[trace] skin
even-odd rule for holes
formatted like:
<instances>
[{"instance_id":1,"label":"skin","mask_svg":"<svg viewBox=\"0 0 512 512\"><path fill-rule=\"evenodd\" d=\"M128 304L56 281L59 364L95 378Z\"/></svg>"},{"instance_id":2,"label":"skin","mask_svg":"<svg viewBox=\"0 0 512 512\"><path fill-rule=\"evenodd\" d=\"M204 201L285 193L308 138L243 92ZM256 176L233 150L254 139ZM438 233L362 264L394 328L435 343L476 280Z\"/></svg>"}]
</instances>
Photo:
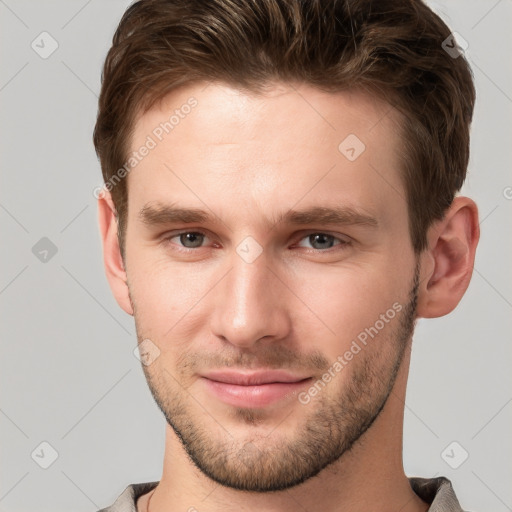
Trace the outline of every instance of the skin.
<instances>
[{"instance_id":1,"label":"skin","mask_svg":"<svg viewBox=\"0 0 512 512\"><path fill-rule=\"evenodd\" d=\"M469 197L457 197L443 219L428 229L428 249L415 256L409 235L405 191L398 172L400 147L399 116L386 104L359 92L325 93L304 84L273 84L264 95L247 94L224 84L193 84L178 89L136 120L130 147L135 151L161 122L193 96L199 103L128 175L129 200L125 262L120 256L114 205L108 192L98 202L106 273L116 301L129 315L134 315L139 342L149 338L161 353L150 365L143 366L152 394L166 417L166 445L162 479L151 497L150 512L196 509L201 511L234 510L423 511L429 507L411 489L401 463L403 414L414 319L445 316L456 307L469 285L479 236L477 205ZM297 392L264 407L234 407L211 395L200 375L210 368L287 368L317 381L358 336L398 302L402 309L306 404L299 402ZM333 207L347 204L378 219L378 226L316 223L302 226L275 221L282 212L314 206ZM213 222L145 224L139 215L142 207L161 203L204 209L216 216ZM367 148L351 162L337 148L348 134L356 134ZM250 264L237 253L237 246L250 235L263 252ZM203 231L198 248L186 249L186 241L175 233ZM316 232L335 236L319 243L308 236ZM264 492L278 481L283 490ZM315 477L307 470L317 464ZM291 448L302 455L294 460ZM194 465L186 450L198 459Z\"/></svg>"}]
</instances>

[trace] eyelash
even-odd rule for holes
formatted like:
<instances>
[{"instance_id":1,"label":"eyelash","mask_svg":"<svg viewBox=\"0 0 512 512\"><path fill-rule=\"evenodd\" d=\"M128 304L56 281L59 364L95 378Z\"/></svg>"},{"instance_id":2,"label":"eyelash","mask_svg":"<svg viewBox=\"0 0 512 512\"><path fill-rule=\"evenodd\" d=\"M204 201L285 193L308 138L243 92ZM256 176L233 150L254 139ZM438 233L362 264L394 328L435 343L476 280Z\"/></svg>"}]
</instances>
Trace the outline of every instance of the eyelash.
<instances>
[{"instance_id":1,"label":"eyelash","mask_svg":"<svg viewBox=\"0 0 512 512\"><path fill-rule=\"evenodd\" d=\"M324 250L311 248L302 248L317 253L327 253L333 251L337 247L342 250L351 245L351 242L326 232L320 231L312 231L303 235L299 240L300 241L312 235L326 235L340 242L332 247ZM199 234L208 238L208 234L203 231L197 230L186 230L170 234L163 238L162 242L166 245L172 245L176 247L176 250L183 252L190 253L204 248L205 247L189 248L176 245L171 242L171 240L184 234Z\"/></svg>"}]
</instances>

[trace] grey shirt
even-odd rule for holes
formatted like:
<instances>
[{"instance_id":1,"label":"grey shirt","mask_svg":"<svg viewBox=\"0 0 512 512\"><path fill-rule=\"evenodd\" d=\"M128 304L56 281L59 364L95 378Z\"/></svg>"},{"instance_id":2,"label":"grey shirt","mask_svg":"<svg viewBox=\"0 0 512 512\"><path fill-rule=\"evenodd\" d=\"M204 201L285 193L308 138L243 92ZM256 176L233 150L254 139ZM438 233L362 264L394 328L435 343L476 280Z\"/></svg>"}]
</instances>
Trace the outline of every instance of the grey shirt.
<instances>
[{"instance_id":1,"label":"grey shirt","mask_svg":"<svg viewBox=\"0 0 512 512\"><path fill-rule=\"evenodd\" d=\"M430 505L428 512L464 512L461 507L455 495L450 481L444 477L439 477L430 479L415 477L408 478L411 486L415 493L424 501ZM136 503L138 498L155 488L159 481L128 485L123 492L111 506L102 509L98 512L137 512Z\"/></svg>"}]
</instances>

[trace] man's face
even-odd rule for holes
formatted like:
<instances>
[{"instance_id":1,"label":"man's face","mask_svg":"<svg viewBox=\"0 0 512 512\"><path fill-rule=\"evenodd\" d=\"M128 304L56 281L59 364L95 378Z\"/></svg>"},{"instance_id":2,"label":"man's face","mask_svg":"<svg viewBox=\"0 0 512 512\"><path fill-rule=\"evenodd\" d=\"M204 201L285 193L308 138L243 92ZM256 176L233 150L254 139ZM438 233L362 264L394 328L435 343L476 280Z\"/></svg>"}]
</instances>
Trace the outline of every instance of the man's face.
<instances>
[{"instance_id":1,"label":"man's face","mask_svg":"<svg viewBox=\"0 0 512 512\"><path fill-rule=\"evenodd\" d=\"M399 137L388 106L357 93L327 94L307 86L277 85L264 96L246 95L226 86L198 84L180 89L136 121L130 150L151 147L128 176L129 203L126 239L126 270L139 341L157 358L143 367L153 396L194 463L213 480L235 488L260 491L283 489L306 480L346 453L379 414L391 390L414 324L418 271L410 240L404 188L399 176ZM176 216L169 208L204 210L205 218ZM324 214L337 208L339 217ZM175 113L171 128L164 124Z\"/></svg>"}]
</instances>

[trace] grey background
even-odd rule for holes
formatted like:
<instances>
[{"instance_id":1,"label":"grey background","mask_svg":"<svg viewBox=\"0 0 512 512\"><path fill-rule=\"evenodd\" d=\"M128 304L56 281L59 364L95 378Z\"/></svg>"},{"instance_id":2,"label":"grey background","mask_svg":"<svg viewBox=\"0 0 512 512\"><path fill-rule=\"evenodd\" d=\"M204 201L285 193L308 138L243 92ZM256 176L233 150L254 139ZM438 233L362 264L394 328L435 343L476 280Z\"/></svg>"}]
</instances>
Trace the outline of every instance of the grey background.
<instances>
[{"instance_id":1,"label":"grey background","mask_svg":"<svg viewBox=\"0 0 512 512\"><path fill-rule=\"evenodd\" d=\"M103 269L94 190L102 181L91 138L96 115L101 66L114 30L129 1L65 0L46 1L0 0L0 130L2 176L0 215L2 233L0 291L2 356L0 362L1 395L0 426L2 434L0 512L36 511L92 511L112 503L129 483L159 480L162 467L165 421L151 398L139 361L133 354L136 343L133 319L120 310L110 293ZM510 342L512 297L511 274L512 192L510 116L512 109L512 69L510 64L512 0L486 1L448 0L428 3L470 44L466 52L474 71L478 96L472 134L472 154L467 181L462 193L475 199L479 207L482 233L471 286L457 309L450 315L436 320L420 320L416 331L405 415L404 457L407 474L421 476L444 475L451 479L464 509L500 512L512 509L512 439L512 387ZM34 41L47 52L53 43L40 33L46 30L59 45L54 53L44 60L30 45ZM59 456L46 470L39 466L51 461L52 449L40 444L47 441ZM462 460L466 450L470 456L456 470L449 466ZM54 254L42 238L49 238L58 251Z\"/></svg>"}]
</instances>

